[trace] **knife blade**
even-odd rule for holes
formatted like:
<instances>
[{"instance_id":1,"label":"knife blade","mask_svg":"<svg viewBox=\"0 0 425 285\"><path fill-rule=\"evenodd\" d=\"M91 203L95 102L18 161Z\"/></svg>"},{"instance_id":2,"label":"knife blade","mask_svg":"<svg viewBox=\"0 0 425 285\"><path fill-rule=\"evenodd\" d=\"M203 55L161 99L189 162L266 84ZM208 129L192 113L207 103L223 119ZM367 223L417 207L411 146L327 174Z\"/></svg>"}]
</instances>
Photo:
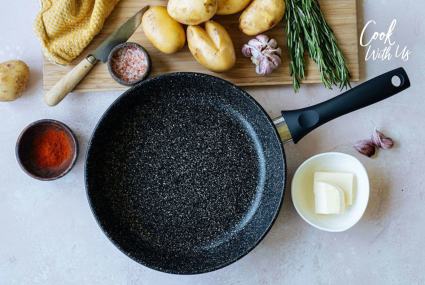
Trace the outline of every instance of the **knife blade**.
<instances>
[{"instance_id":1,"label":"knife blade","mask_svg":"<svg viewBox=\"0 0 425 285\"><path fill-rule=\"evenodd\" d=\"M104 63L107 61L110 51L117 45L126 42L133 34L140 25L142 20L143 15L150 6L145 6L123 24L103 41L92 54L90 54L77 65L47 92L44 97L45 102L50 106L54 106L61 102L67 94L71 92L84 78L96 64L99 60Z\"/></svg>"},{"instance_id":2,"label":"knife blade","mask_svg":"<svg viewBox=\"0 0 425 285\"><path fill-rule=\"evenodd\" d=\"M113 47L119 44L126 42L134 33L141 23L143 15L150 6L146 6L129 19L109 36L102 42L92 54L98 61L106 62L108 58L109 54Z\"/></svg>"}]
</instances>

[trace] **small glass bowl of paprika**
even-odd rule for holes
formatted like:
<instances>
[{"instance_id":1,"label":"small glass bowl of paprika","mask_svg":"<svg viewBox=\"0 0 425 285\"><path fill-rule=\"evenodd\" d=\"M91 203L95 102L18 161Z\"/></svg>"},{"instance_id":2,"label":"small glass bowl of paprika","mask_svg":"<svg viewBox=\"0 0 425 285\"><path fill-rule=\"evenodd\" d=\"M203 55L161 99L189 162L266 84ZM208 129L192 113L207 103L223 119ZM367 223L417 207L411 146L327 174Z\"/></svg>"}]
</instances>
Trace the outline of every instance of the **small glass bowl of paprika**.
<instances>
[{"instance_id":1,"label":"small glass bowl of paprika","mask_svg":"<svg viewBox=\"0 0 425 285\"><path fill-rule=\"evenodd\" d=\"M16 149L16 157L22 169L30 176L37 179L47 181L54 180L62 177L70 171L75 164L78 154L78 144L75 136L71 130L64 124L58 121L49 119L37 121L31 124L24 129L17 140Z\"/></svg>"}]
</instances>

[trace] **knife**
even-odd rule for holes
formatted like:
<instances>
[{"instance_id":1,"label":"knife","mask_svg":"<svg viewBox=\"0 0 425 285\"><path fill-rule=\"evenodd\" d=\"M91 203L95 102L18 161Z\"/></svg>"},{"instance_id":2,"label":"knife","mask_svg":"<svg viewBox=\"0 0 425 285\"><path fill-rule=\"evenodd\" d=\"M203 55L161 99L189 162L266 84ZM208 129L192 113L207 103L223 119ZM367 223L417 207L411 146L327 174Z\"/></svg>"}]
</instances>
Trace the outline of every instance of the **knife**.
<instances>
[{"instance_id":1,"label":"knife","mask_svg":"<svg viewBox=\"0 0 425 285\"><path fill-rule=\"evenodd\" d=\"M74 90L74 89L90 71L95 66L98 61L105 63L107 61L110 51L117 45L126 42L133 34L141 23L143 14L150 6L146 6L129 19L101 43L95 51L84 59L59 81L55 84L53 88L46 93L44 98L46 103L50 106L54 106L61 102L67 94Z\"/></svg>"}]
</instances>

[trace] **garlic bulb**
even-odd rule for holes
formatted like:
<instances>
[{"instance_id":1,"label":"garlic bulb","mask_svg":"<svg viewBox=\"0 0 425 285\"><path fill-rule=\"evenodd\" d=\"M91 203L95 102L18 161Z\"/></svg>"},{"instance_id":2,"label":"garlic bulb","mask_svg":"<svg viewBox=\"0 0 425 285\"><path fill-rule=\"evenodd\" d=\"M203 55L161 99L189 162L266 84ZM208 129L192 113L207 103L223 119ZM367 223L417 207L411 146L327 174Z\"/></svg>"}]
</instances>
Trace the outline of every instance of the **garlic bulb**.
<instances>
[{"instance_id":1,"label":"garlic bulb","mask_svg":"<svg viewBox=\"0 0 425 285\"><path fill-rule=\"evenodd\" d=\"M242 47L242 51L243 55L247 57L251 57L251 60L256 67L256 73L260 75L266 75L270 74L279 67L282 61L281 56L282 50L279 48L275 39L271 39L265 35L259 35L252 39Z\"/></svg>"}]
</instances>

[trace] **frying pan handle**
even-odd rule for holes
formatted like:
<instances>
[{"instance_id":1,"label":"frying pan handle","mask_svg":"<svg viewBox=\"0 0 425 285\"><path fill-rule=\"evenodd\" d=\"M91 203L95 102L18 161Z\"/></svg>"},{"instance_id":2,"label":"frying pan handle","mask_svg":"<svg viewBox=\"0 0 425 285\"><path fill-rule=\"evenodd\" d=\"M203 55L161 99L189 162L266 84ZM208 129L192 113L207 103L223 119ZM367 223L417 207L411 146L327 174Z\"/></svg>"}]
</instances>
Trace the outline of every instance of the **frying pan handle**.
<instances>
[{"instance_id":1,"label":"frying pan handle","mask_svg":"<svg viewBox=\"0 0 425 285\"><path fill-rule=\"evenodd\" d=\"M407 74L403 68L397 68L368 81L332 99L316 105L298 110L286 111L282 111L282 115L291 135L293 142L296 143L311 131L328 122L336 118L378 102L394 95L410 87L410 82Z\"/></svg>"}]
</instances>

